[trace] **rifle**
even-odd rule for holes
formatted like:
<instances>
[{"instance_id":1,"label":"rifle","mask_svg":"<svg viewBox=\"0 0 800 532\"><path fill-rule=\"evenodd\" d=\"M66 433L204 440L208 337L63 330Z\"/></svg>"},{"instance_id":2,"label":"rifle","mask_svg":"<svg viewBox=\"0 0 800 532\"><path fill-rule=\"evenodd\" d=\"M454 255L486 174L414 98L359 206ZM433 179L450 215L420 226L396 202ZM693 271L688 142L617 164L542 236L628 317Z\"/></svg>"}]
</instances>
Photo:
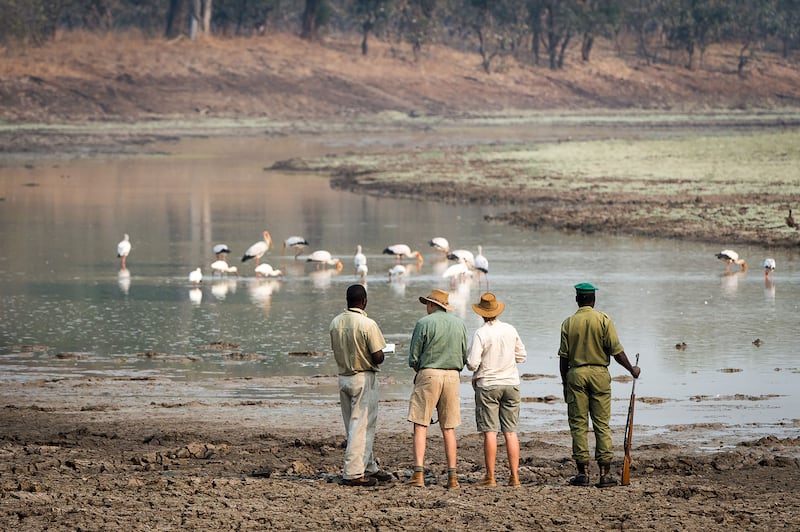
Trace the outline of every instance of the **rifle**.
<instances>
[{"instance_id":1,"label":"rifle","mask_svg":"<svg viewBox=\"0 0 800 532\"><path fill-rule=\"evenodd\" d=\"M631 463L630 452L633 428L633 424L635 397L635 388L636 380L634 378L630 400L625 432L624 451L624 458L621 481L621 485L626 486L630 484L630 467ZM638 366L639 355L637 352L635 365Z\"/></svg>"}]
</instances>

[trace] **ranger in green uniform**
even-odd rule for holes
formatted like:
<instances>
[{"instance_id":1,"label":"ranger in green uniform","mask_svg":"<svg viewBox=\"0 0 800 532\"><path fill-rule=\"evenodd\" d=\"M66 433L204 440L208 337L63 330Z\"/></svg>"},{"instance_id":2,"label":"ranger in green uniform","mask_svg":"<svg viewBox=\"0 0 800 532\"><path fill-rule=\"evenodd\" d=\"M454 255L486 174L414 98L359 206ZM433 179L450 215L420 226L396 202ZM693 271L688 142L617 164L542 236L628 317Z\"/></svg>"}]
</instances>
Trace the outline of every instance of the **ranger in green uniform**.
<instances>
[{"instance_id":1,"label":"ranger in green uniform","mask_svg":"<svg viewBox=\"0 0 800 532\"><path fill-rule=\"evenodd\" d=\"M613 321L604 313L594 309L596 287L589 283L575 284L578 311L562 322L560 345L558 353L565 400L568 406L568 419L571 433L573 458L576 462L578 474L569 481L572 486L589 486L590 482L587 472L590 456L587 435L590 415L595 436L595 457L600 469L599 487L615 486L619 483L610 473L610 467L613 456L611 432L609 425L611 413L611 379L608 369L611 356L635 378L640 376L640 367L631 365L618 338Z\"/></svg>"}]
</instances>

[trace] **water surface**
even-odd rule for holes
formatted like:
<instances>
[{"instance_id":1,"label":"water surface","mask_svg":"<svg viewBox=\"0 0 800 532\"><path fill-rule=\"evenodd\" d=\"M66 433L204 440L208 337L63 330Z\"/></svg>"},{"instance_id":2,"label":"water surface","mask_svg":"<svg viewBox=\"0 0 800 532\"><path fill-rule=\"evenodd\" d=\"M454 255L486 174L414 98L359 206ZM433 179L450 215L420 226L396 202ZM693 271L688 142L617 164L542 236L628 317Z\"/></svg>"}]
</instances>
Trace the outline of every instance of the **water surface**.
<instances>
[{"instance_id":1,"label":"water surface","mask_svg":"<svg viewBox=\"0 0 800 532\"><path fill-rule=\"evenodd\" d=\"M335 375L326 329L332 317L344 307L344 289L357 280L351 258L358 244L368 257L369 315L379 322L388 341L398 345L383 367L383 397L401 400L408 396L412 374L405 362L413 322L425 313L417 298L435 287L448 289L457 313L465 319L470 336L481 321L468 307L482 293L476 281L454 286L440 276L449 263L426 244L432 236L445 236L455 248L482 249L490 262L489 286L508 307L502 318L517 327L528 350L522 394L530 400L561 393L557 354L560 322L575 310L573 284L587 280L600 287L597 307L613 316L628 355L640 354L643 371L636 394L649 400L637 406L638 421L656 428L688 423L712 423L791 434L800 404L798 352L800 277L796 251L753 248L736 249L751 265L749 272L727 275L714 254L729 243L717 245L517 229L483 221L498 208L367 197L331 190L325 177L264 170L278 159L391 146L399 149L432 139L425 135L252 138L195 140L155 147L170 154L115 159L43 160L0 168L0 364L2 380L19 382L80 376L161 377L197 383L198 395L220 393L219 380L234 379L223 392L239 398L287 397L299 393L325 400L336 400L335 386L264 387L250 383L244 377ZM291 235L303 235L312 243L308 250L327 249L344 261L343 271L318 271L314 266L281 254L280 241ZM278 246L262 259L285 272L282 280L259 280L253 275L253 262L240 263L241 253L268 229ZM564 403L525 402L522 429L531 430L565 418ZM406 243L424 254L423 266L407 260L408 272L402 281L390 281L387 272L396 261L380 252L392 243ZM242 277L211 278L212 245L227 243ZM631 383L614 383L614 423L623 423ZM128 232L134 245L124 272L115 256L116 244ZM766 256L774 256L779 268L768 282L759 267ZM189 283L188 273L200 265L206 277L198 288ZM465 383L462 397L468 404L472 393ZM626 373L612 362L612 376Z\"/></svg>"}]
</instances>

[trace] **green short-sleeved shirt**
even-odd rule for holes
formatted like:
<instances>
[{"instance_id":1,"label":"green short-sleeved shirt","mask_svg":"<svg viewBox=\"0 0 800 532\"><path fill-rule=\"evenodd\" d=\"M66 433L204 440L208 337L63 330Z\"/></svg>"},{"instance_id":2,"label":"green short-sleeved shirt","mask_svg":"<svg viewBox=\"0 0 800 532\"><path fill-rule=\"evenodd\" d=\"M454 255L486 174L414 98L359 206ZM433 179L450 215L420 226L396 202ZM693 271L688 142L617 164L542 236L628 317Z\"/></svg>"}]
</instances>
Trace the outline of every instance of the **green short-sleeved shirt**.
<instances>
[{"instance_id":1,"label":"green short-sleeved shirt","mask_svg":"<svg viewBox=\"0 0 800 532\"><path fill-rule=\"evenodd\" d=\"M612 320L608 315L589 306L582 306L574 314L562 322L560 345L558 355L569 360L569 367L576 367L586 365L601 365L608 366L612 357L622 353L624 349L620 342Z\"/></svg>"},{"instance_id":2,"label":"green short-sleeved shirt","mask_svg":"<svg viewBox=\"0 0 800 532\"><path fill-rule=\"evenodd\" d=\"M386 342L376 322L367 316L366 312L358 308L350 308L333 318L330 327L331 344L340 375L352 375L364 371L379 371L378 366L373 363L371 354L386 348Z\"/></svg>"},{"instance_id":3,"label":"green short-sleeved shirt","mask_svg":"<svg viewBox=\"0 0 800 532\"><path fill-rule=\"evenodd\" d=\"M460 318L441 310L437 310L417 320L412 336L409 355L409 366L416 371L425 368L455 370L461 371L467 362L467 341L466 326Z\"/></svg>"}]
</instances>

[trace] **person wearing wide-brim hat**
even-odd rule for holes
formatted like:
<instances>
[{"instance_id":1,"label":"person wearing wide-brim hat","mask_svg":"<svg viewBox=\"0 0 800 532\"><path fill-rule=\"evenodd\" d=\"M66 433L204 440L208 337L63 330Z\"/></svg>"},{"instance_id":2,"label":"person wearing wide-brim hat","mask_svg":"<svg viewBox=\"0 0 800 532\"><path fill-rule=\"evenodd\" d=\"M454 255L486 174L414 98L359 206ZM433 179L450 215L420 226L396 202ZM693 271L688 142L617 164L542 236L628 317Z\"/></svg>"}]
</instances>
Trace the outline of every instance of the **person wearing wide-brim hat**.
<instances>
[{"instance_id":1,"label":"person wearing wide-brim hat","mask_svg":"<svg viewBox=\"0 0 800 532\"><path fill-rule=\"evenodd\" d=\"M608 368L612 357L636 379L640 374L640 367L631 365L620 342L613 322L607 314L594 309L597 288L590 283L585 282L574 285L576 293L575 300L579 308L574 314L563 321L561 328L561 339L558 353L565 400L568 406L568 419L572 440L572 453L579 473L568 482L575 486L589 486L590 482L587 469L590 459L587 435L590 415L595 436L595 457L600 469L599 487L617 486L618 482L610 473L610 465L613 458L611 431L609 426L611 414L611 380Z\"/></svg>"},{"instance_id":2,"label":"person wearing wide-brim hat","mask_svg":"<svg viewBox=\"0 0 800 532\"><path fill-rule=\"evenodd\" d=\"M460 373L466 363L467 347L466 327L463 320L447 312L451 308L449 304L449 292L434 288L427 296L420 296L419 301L426 306L427 314L416 322L411 340L408 364L416 372L412 394L409 403L408 420L414 424L413 443L414 467L413 475L408 482L409 486L424 487L424 459L426 447L427 428L432 422L433 411L436 410L443 437L448 469L447 489L459 488L456 469L457 447L455 428L461 424L459 391L460 383Z\"/></svg>"},{"instance_id":3,"label":"person wearing wide-brim hat","mask_svg":"<svg viewBox=\"0 0 800 532\"><path fill-rule=\"evenodd\" d=\"M518 473L520 449L517 432L521 399L519 374L517 364L525 362L527 355L525 347L516 329L511 325L496 318L505 310L505 303L498 301L494 293L485 292L477 304L472 304L473 311L484 319L484 324L475 331L468 353L467 367L474 372L473 383L475 390L475 410L476 424L484 439L485 477L477 485L487 487L496 487L495 468L497 449L497 433L502 431L506 445L509 469L508 485L514 487L521 485Z\"/></svg>"}]
</instances>

